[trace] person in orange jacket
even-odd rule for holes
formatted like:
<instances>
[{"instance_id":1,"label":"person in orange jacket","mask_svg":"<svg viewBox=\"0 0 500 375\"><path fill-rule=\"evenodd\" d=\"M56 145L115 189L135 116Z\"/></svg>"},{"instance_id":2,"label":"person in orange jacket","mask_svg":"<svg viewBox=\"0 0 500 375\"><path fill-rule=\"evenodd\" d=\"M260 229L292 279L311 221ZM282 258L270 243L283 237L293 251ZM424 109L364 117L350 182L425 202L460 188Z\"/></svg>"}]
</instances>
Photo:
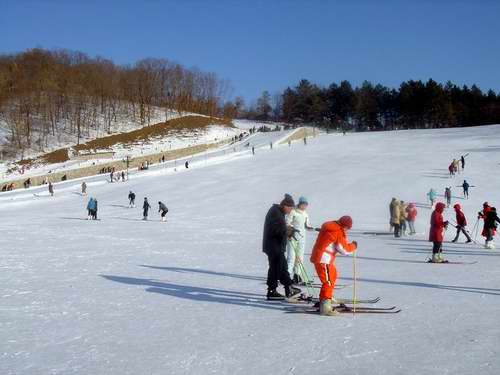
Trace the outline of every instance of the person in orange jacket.
<instances>
[{"instance_id":1,"label":"person in orange jacket","mask_svg":"<svg viewBox=\"0 0 500 375\"><path fill-rule=\"evenodd\" d=\"M342 216L339 220L326 222L322 225L311 254L310 260L314 265L319 278L322 284L320 295L320 315L334 315L339 314L332 307L333 292L337 276L337 271L334 263L335 259L336 253L346 254L355 251L357 247L357 241L348 242L346 232L352 228L352 220L350 216Z\"/></svg>"}]
</instances>

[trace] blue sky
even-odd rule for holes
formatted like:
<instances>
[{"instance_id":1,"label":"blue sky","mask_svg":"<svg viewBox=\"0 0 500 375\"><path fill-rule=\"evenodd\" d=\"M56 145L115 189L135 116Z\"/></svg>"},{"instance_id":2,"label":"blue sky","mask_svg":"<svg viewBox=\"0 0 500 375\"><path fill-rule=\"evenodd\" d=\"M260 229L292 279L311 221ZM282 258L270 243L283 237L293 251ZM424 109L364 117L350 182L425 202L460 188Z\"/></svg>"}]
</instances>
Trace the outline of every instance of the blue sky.
<instances>
[{"instance_id":1,"label":"blue sky","mask_svg":"<svg viewBox=\"0 0 500 375\"><path fill-rule=\"evenodd\" d=\"M198 0L159 1L53 0L23 1L0 0L0 53L11 53L35 47L80 50L92 56L99 55L125 65L146 57L162 57L190 66L214 72L232 82L233 96L241 94L249 103L265 89L273 93L295 84L302 77L323 85L346 79L357 85L367 79L396 88L402 80L432 78L442 82L449 80L462 84L477 83L480 88L500 91L500 1L488 0L410 0L288 1Z\"/></svg>"}]
</instances>

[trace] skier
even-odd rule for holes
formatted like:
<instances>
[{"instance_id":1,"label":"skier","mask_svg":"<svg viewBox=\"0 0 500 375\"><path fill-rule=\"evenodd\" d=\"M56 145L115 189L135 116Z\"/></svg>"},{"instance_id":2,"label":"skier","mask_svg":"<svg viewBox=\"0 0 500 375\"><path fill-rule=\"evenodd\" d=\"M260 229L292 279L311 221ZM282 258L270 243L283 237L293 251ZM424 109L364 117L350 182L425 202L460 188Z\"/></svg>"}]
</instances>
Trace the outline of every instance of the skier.
<instances>
[{"instance_id":1,"label":"skier","mask_svg":"<svg viewBox=\"0 0 500 375\"><path fill-rule=\"evenodd\" d=\"M461 165L463 171L465 167L465 157L463 154L461 157Z\"/></svg>"},{"instance_id":2,"label":"skier","mask_svg":"<svg viewBox=\"0 0 500 375\"><path fill-rule=\"evenodd\" d=\"M135 206L135 200L136 196L134 192L132 191L130 191L128 196L129 202L129 206L130 208L134 208Z\"/></svg>"},{"instance_id":3,"label":"skier","mask_svg":"<svg viewBox=\"0 0 500 375\"><path fill-rule=\"evenodd\" d=\"M275 203L269 210L265 219L263 234L263 252L267 255L269 266L267 278L267 284L268 288L267 295L267 300L283 300L285 297L276 290L278 286L278 280L284 285L286 297L291 298L301 293L300 289L294 287L287 269L287 264L285 256L287 237L293 234L293 228L287 227L285 218L293 209L295 205L293 198L287 193L279 205Z\"/></svg>"},{"instance_id":4,"label":"skier","mask_svg":"<svg viewBox=\"0 0 500 375\"><path fill-rule=\"evenodd\" d=\"M122 182L125 182L125 173L123 170L121 173Z\"/></svg>"},{"instance_id":5,"label":"skier","mask_svg":"<svg viewBox=\"0 0 500 375\"><path fill-rule=\"evenodd\" d=\"M452 161L454 173L458 173L459 171L459 164L458 160L454 159L453 158L453 163Z\"/></svg>"},{"instance_id":6,"label":"skier","mask_svg":"<svg viewBox=\"0 0 500 375\"><path fill-rule=\"evenodd\" d=\"M483 229L481 235L486 238L485 245L486 247L487 243L488 233L486 226L486 217L491 208L488 203L489 202L484 202L483 205L483 210L479 212L478 213L478 220L481 219L485 220L484 221Z\"/></svg>"},{"instance_id":7,"label":"skier","mask_svg":"<svg viewBox=\"0 0 500 375\"><path fill-rule=\"evenodd\" d=\"M434 205L434 203L436 199L437 194L433 188L431 188L429 192L427 194L428 197L431 205L431 209Z\"/></svg>"},{"instance_id":8,"label":"skier","mask_svg":"<svg viewBox=\"0 0 500 375\"><path fill-rule=\"evenodd\" d=\"M252 146L252 154L255 155L255 148L256 147Z\"/></svg>"},{"instance_id":9,"label":"skier","mask_svg":"<svg viewBox=\"0 0 500 375\"><path fill-rule=\"evenodd\" d=\"M165 204L160 201L158 202L159 206L159 211L158 211L161 215L161 220L162 222L166 221L166 214L168 213L168 209Z\"/></svg>"},{"instance_id":10,"label":"skier","mask_svg":"<svg viewBox=\"0 0 500 375\"><path fill-rule=\"evenodd\" d=\"M147 220L148 218L148 212L151 207L147 199L147 197L144 198L143 209L143 220Z\"/></svg>"},{"instance_id":11,"label":"skier","mask_svg":"<svg viewBox=\"0 0 500 375\"><path fill-rule=\"evenodd\" d=\"M54 189L52 184L49 180L48 190L51 196L54 196Z\"/></svg>"},{"instance_id":12,"label":"skier","mask_svg":"<svg viewBox=\"0 0 500 375\"><path fill-rule=\"evenodd\" d=\"M485 226L486 233L487 235L485 244L485 248L490 249L494 249L495 247L493 240L496 233L497 226L496 223L500 223L500 219L497 215L496 209L495 207L491 207L487 214L486 213L484 228Z\"/></svg>"},{"instance_id":13,"label":"skier","mask_svg":"<svg viewBox=\"0 0 500 375\"><path fill-rule=\"evenodd\" d=\"M393 227L393 207L397 200L397 199L393 197L389 205L389 209L390 221L389 220L390 228L390 232L393 232L394 228Z\"/></svg>"},{"instance_id":14,"label":"skier","mask_svg":"<svg viewBox=\"0 0 500 375\"><path fill-rule=\"evenodd\" d=\"M84 180L81 185L81 193L82 195L86 195L87 185Z\"/></svg>"},{"instance_id":15,"label":"skier","mask_svg":"<svg viewBox=\"0 0 500 375\"><path fill-rule=\"evenodd\" d=\"M433 252L432 259L429 261L435 263L440 263L445 262L442 256L442 244L444 237L443 230L447 228L448 221L444 221L443 216L443 212L445 208L445 204L441 202L438 202L435 209L431 215L430 226L429 241L433 243Z\"/></svg>"},{"instance_id":16,"label":"skier","mask_svg":"<svg viewBox=\"0 0 500 375\"><path fill-rule=\"evenodd\" d=\"M467 240L466 243L468 243L472 242L472 240L466 229L465 229L467 225L467 221L464 214L461 209L461 206L458 204L456 204L452 207L455 209L457 226L456 225L457 232L455 237L452 241L453 243L457 242L459 237L460 233L462 233L466 236Z\"/></svg>"},{"instance_id":17,"label":"skier","mask_svg":"<svg viewBox=\"0 0 500 375\"><path fill-rule=\"evenodd\" d=\"M110 182L113 183L114 181L114 173L113 169L110 173Z\"/></svg>"},{"instance_id":18,"label":"skier","mask_svg":"<svg viewBox=\"0 0 500 375\"><path fill-rule=\"evenodd\" d=\"M408 225L410 229L410 233L408 234L412 235L416 234L414 223L416 219L417 213L417 211L415 203L410 203L407 208L406 210L407 214L407 219Z\"/></svg>"},{"instance_id":19,"label":"skier","mask_svg":"<svg viewBox=\"0 0 500 375\"><path fill-rule=\"evenodd\" d=\"M286 225L294 228L295 232L292 238L288 238L286 257L287 255L288 271L289 275L293 276L293 280L295 284L312 282L312 280L308 280L299 264L303 264L306 240L306 230L314 230L309 221L309 217L306 211L309 203L305 197L301 196L299 199L298 206L291 211L286 217Z\"/></svg>"},{"instance_id":20,"label":"skier","mask_svg":"<svg viewBox=\"0 0 500 375\"><path fill-rule=\"evenodd\" d=\"M406 217L407 213L406 212L407 204L403 201L401 201L399 206L400 212L400 236L405 236L406 234Z\"/></svg>"},{"instance_id":21,"label":"skier","mask_svg":"<svg viewBox=\"0 0 500 375\"><path fill-rule=\"evenodd\" d=\"M449 207L451 203L451 199L452 195L451 191L451 187L446 187L445 189L445 193L444 193L446 200L447 207Z\"/></svg>"},{"instance_id":22,"label":"skier","mask_svg":"<svg viewBox=\"0 0 500 375\"><path fill-rule=\"evenodd\" d=\"M468 190L470 186L466 180L465 179L462 185L463 191L463 193L465 198L468 199L469 195L469 194Z\"/></svg>"},{"instance_id":23,"label":"skier","mask_svg":"<svg viewBox=\"0 0 500 375\"><path fill-rule=\"evenodd\" d=\"M188 169L189 167L189 163L187 160L185 163L185 168Z\"/></svg>"},{"instance_id":24,"label":"skier","mask_svg":"<svg viewBox=\"0 0 500 375\"><path fill-rule=\"evenodd\" d=\"M322 226L320 230L311 255L310 260L314 265L319 278L322 284L320 295L320 314L329 316L339 314L332 307L333 292L337 277L337 273L335 265L335 259L336 253L344 254L354 252L357 248L357 241L348 242L346 232L352 228L352 220L350 216L342 216L339 220L326 222Z\"/></svg>"},{"instance_id":25,"label":"skier","mask_svg":"<svg viewBox=\"0 0 500 375\"><path fill-rule=\"evenodd\" d=\"M453 162L449 165L448 169L450 174L450 177L454 176L454 166Z\"/></svg>"},{"instance_id":26,"label":"skier","mask_svg":"<svg viewBox=\"0 0 500 375\"><path fill-rule=\"evenodd\" d=\"M395 198L392 206L391 217L391 223L394 228L394 237L400 237L400 208L400 202L396 199Z\"/></svg>"},{"instance_id":27,"label":"skier","mask_svg":"<svg viewBox=\"0 0 500 375\"><path fill-rule=\"evenodd\" d=\"M90 198L87 205L88 216L87 220L94 220L98 217L96 215L97 207L97 202L94 197L90 197Z\"/></svg>"}]
</instances>

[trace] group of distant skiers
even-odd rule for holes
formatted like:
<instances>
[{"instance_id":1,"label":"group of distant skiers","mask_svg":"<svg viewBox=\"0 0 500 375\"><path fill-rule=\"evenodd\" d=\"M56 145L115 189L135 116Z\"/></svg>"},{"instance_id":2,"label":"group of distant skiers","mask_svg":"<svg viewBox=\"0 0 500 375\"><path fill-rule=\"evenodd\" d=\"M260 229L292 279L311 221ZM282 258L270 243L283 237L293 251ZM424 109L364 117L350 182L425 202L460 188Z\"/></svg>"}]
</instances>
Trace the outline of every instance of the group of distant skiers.
<instances>
[{"instance_id":1,"label":"group of distant skiers","mask_svg":"<svg viewBox=\"0 0 500 375\"><path fill-rule=\"evenodd\" d=\"M168 209L164 203L160 201L158 203L159 209L158 211L161 217L161 221L166 221L166 214L168 213ZM143 203L143 220L148 220L149 209L151 208L151 207L147 198L148 197L145 197ZM129 207L131 208L135 208L135 200L136 196L134 192L130 191L128 196L129 202Z\"/></svg>"},{"instance_id":2,"label":"group of distant skiers","mask_svg":"<svg viewBox=\"0 0 500 375\"><path fill-rule=\"evenodd\" d=\"M460 156L460 159L453 159L449 166L448 165L448 169L450 176L454 176L456 174L460 172L460 167L463 171L465 168L465 158L468 154Z\"/></svg>"},{"instance_id":3,"label":"group of distant skiers","mask_svg":"<svg viewBox=\"0 0 500 375\"><path fill-rule=\"evenodd\" d=\"M303 292L296 286L300 284L311 284L303 263L306 235L306 231L314 230L319 232L310 259L322 284L320 295L319 309L321 315L337 315L338 313L332 306L334 289L337 276L335 265L335 257L337 253L345 254L355 251L357 247L356 241L348 242L346 232L352 228L352 219L348 216L342 216L339 220L326 222L319 228L312 228L307 212L308 202L305 197L300 197L297 207L291 195L286 194L280 204L274 204L269 210L265 219L263 235L263 252L267 255L269 267L267 278L267 300L282 300L299 296ZM285 286L285 295L280 294L277 290L278 281Z\"/></svg>"},{"instance_id":4,"label":"group of distant skiers","mask_svg":"<svg viewBox=\"0 0 500 375\"><path fill-rule=\"evenodd\" d=\"M390 216L390 228L394 233L394 237L399 237L404 236L407 234L412 235L416 234L415 225L414 225L417 215L416 203L410 203L408 204L401 200L395 199L397 198L392 198L389 206ZM409 229L409 232L406 230Z\"/></svg>"}]
</instances>

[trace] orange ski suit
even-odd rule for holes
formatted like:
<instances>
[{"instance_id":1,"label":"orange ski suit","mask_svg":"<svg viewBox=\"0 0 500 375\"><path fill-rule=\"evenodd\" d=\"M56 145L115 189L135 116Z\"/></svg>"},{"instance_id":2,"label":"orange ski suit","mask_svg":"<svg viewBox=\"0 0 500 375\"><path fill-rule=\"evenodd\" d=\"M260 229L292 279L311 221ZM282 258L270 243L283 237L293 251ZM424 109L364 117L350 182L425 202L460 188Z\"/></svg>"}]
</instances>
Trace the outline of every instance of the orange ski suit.
<instances>
[{"instance_id":1,"label":"orange ski suit","mask_svg":"<svg viewBox=\"0 0 500 375\"><path fill-rule=\"evenodd\" d=\"M337 272L334 264L335 258L337 252L344 253L350 253L356 250L356 245L353 243L348 243L345 229L337 221L331 221L323 224L317 238L311 254L310 260L314 265L319 278L321 280L322 286L320 293L320 300L332 299L334 287L337 277Z\"/></svg>"}]
</instances>

